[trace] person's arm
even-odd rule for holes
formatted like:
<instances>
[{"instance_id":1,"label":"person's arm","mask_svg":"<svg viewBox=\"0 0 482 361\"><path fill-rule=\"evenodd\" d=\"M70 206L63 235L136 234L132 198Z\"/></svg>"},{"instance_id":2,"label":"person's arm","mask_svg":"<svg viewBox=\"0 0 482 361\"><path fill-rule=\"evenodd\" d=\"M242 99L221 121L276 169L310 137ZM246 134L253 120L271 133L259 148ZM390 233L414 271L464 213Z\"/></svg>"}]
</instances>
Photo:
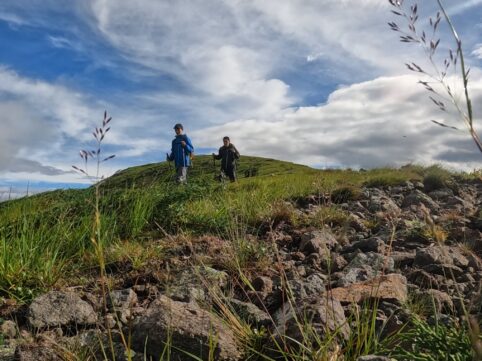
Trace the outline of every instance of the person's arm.
<instances>
[{"instance_id":1,"label":"person's arm","mask_svg":"<svg viewBox=\"0 0 482 361\"><path fill-rule=\"evenodd\" d=\"M194 150L194 148L190 139L187 135L186 135L184 139L185 143L186 143L184 147L185 151L188 153L192 153Z\"/></svg>"},{"instance_id":2,"label":"person's arm","mask_svg":"<svg viewBox=\"0 0 482 361\"><path fill-rule=\"evenodd\" d=\"M240 154L235 146L233 144L234 151L234 155L235 159L239 159L240 158Z\"/></svg>"},{"instance_id":3,"label":"person's arm","mask_svg":"<svg viewBox=\"0 0 482 361\"><path fill-rule=\"evenodd\" d=\"M218 160L222 159L222 153L221 155L222 150L222 146L220 149L219 147L218 153L217 155L213 153L213 155L214 159Z\"/></svg>"}]
</instances>

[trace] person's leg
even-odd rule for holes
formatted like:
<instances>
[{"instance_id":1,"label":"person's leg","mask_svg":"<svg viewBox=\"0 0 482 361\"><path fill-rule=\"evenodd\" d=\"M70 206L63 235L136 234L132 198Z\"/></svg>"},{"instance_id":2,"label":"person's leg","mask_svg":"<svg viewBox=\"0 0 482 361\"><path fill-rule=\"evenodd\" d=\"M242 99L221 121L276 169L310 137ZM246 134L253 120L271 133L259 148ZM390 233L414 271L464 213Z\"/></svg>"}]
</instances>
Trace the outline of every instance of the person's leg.
<instances>
[{"instance_id":1,"label":"person's leg","mask_svg":"<svg viewBox=\"0 0 482 361\"><path fill-rule=\"evenodd\" d=\"M181 167L183 166L177 168L177 170L176 179L178 183L182 184L187 182L187 167Z\"/></svg>"},{"instance_id":2,"label":"person's leg","mask_svg":"<svg viewBox=\"0 0 482 361\"><path fill-rule=\"evenodd\" d=\"M235 168L233 167L227 167L226 172L226 174L229 178L231 182L232 182L236 181Z\"/></svg>"}]
</instances>

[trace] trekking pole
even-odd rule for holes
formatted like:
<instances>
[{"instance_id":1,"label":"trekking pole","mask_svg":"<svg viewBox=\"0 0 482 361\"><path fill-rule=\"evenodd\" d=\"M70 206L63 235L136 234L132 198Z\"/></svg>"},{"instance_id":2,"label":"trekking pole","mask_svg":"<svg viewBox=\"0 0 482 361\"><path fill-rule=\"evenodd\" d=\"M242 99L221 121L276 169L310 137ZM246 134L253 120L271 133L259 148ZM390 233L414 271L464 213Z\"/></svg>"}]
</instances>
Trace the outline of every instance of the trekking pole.
<instances>
[{"instance_id":1,"label":"trekking pole","mask_svg":"<svg viewBox=\"0 0 482 361\"><path fill-rule=\"evenodd\" d=\"M171 169L171 162L169 158L169 154L167 153L166 153L166 159L168 163L169 169L170 171Z\"/></svg>"}]
</instances>

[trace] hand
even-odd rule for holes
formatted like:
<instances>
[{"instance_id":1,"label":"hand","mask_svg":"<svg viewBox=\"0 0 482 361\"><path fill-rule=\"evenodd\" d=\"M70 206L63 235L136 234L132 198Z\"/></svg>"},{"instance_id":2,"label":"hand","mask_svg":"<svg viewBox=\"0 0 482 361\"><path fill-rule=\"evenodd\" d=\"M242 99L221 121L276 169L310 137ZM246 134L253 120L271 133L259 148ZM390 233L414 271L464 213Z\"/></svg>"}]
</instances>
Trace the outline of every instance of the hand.
<instances>
[{"instance_id":1,"label":"hand","mask_svg":"<svg viewBox=\"0 0 482 361\"><path fill-rule=\"evenodd\" d=\"M181 141L181 146L184 147L186 146L186 142L185 141Z\"/></svg>"},{"instance_id":2,"label":"hand","mask_svg":"<svg viewBox=\"0 0 482 361\"><path fill-rule=\"evenodd\" d=\"M168 161L170 161L169 156L170 155L166 154L166 161L170 162Z\"/></svg>"},{"instance_id":3,"label":"hand","mask_svg":"<svg viewBox=\"0 0 482 361\"><path fill-rule=\"evenodd\" d=\"M212 157L215 158L216 154L215 156L215 153L212 153Z\"/></svg>"}]
</instances>

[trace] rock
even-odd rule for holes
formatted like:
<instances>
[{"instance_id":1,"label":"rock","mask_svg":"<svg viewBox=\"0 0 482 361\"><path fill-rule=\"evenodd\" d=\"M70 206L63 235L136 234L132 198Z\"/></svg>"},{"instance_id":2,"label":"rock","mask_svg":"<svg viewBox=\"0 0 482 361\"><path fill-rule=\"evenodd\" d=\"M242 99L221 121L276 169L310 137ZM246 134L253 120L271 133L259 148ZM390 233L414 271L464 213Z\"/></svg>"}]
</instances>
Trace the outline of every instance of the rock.
<instances>
[{"instance_id":1,"label":"rock","mask_svg":"<svg viewBox=\"0 0 482 361\"><path fill-rule=\"evenodd\" d=\"M385 243L381 238L377 237L371 237L373 238L364 239L354 243L348 249L344 249L344 251L352 252L358 249L362 251L363 252L369 252L380 253L380 254L384 252L386 247Z\"/></svg>"},{"instance_id":2,"label":"rock","mask_svg":"<svg viewBox=\"0 0 482 361\"><path fill-rule=\"evenodd\" d=\"M392 359L388 357L384 356L370 355L364 355L366 356L362 356L358 357L356 361L391 361Z\"/></svg>"},{"instance_id":3,"label":"rock","mask_svg":"<svg viewBox=\"0 0 482 361\"><path fill-rule=\"evenodd\" d=\"M445 313L451 314L454 310L454 305L451 298L447 293L434 289L430 289L417 293L417 299L422 302L425 309L431 313L435 312L436 314Z\"/></svg>"},{"instance_id":4,"label":"rock","mask_svg":"<svg viewBox=\"0 0 482 361\"><path fill-rule=\"evenodd\" d=\"M401 211L398 205L389 197L385 195L372 195L369 202L368 209L371 213L381 212L385 214L392 215L398 215Z\"/></svg>"},{"instance_id":5,"label":"rock","mask_svg":"<svg viewBox=\"0 0 482 361\"><path fill-rule=\"evenodd\" d=\"M464 268L468 266L469 261L462 253L458 247L440 246L434 246L417 250L413 265L416 267L421 267L432 264L447 265L453 265Z\"/></svg>"},{"instance_id":6,"label":"rock","mask_svg":"<svg viewBox=\"0 0 482 361\"><path fill-rule=\"evenodd\" d=\"M54 351L51 347L32 345L21 345L16 348L14 358L17 361L62 361L62 358L54 352Z\"/></svg>"},{"instance_id":7,"label":"rock","mask_svg":"<svg viewBox=\"0 0 482 361\"><path fill-rule=\"evenodd\" d=\"M472 253L471 253L466 256L469 262L468 266L473 268L474 271L482 271L482 260L476 255Z\"/></svg>"},{"instance_id":8,"label":"rock","mask_svg":"<svg viewBox=\"0 0 482 361\"><path fill-rule=\"evenodd\" d=\"M225 287L229 278L227 273L223 271L219 271L209 267L204 266L200 267L195 267L194 269L186 270L178 274L172 279L172 283L166 286L165 294L174 300L184 302L205 301L209 292L208 288Z\"/></svg>"},{"instance_id":9,"label":"rock","mask_svg":"<svg viewBox=\"0 0 482 361\"><path fill-rule=\"evenodd\" d=\"M300 300L312 295L319 295L325 291L325 284L326 278L323 274L314 273L304 279L297 278L288 281L288 286L293 298L296 300Z\"/></svg>"},{"instance_id":10,"label":"rock","mask_svg":"<svg viewBox=\"0 0 482 361\"><path fill-rule=\"evenodd\" d=\"M399 304L406 302L408 293L407 286L407 281L405 277L399 274L388 274L366 282L352 284L346 287L335 288L331 290L331 296L343 303L359 303L372 298L394 301Z\"/></svg>"},{"instance_id":11,"label":"rock","mask_svg":"<svg viewBox=\"0 0 482 361\"><path fill-rule=\"evenodd\" d=\"M305 320L309 323L312 330L321 340L326 335L332 335L336 332L339 339L346 340L348 339L350 332L349 326L342 307L339 301L325 296L318 296L307 299L299 305L292 306L290 303L286 303L273 315L276 325L276 331L280 338L289 344L294 344L293 340L303 343L304 336L300 330L299 324L300 320Z\"/></svg>"},{"instance_id":12,"label":"rock","mask_svg":"<svg viewBox=\"0 0 482 361\"><path fill-rule=\"evenodd\" d=\"M309 232L302 234L299 249L302 252L306 255L314 253L321 255L328 255L330 250L334 250L337 245L338 244L334 235L327 229Z\"/></svg>"},{"instance_id":13,"label":"rock","mask_svg":"<svg viewBox=\"0 0 482 361\"><path fill-rule=\"evenodd\" d=\"M121 309L127 309L133 307L137 302L137 294L131 289L125 289L123 290L115 290L110 293L110 298L108 299L108 303L110 308Z\"/></svg>"},{"instance_id":14,"label":"rock","mask_svg":"<svg viewBox=\"0 0 482 361\"><path fill-rule=\"evenodd\" d=\"M412 191L408 196L406 196L402 203L402 208L408 208L412 206L418 206L422 204L426 207L433 212L439 211L440 207L434 200L424 193L419 190Z\"/></svg>"},{"instance_id":15,"label":"rock","mask_svg":"<svg viewBox=\"0 0 482 361\"><path fill-rule=\"evenodd\" d=\"M212 352L214 359L232 361L242 359L234 334L225 324L215 317L192 303L185 303L174 301L161 295L158 299L154 300L144 314L134 320L132 327L132 348L136 351L142 352L146 350L147 354L155 359L160 359L164 349L165 342L169 342L171 346L171 359L186 359L186 354L178 350L181 350L203 358ZM210 347L215 347L211 351Z\"/></svg>"},{"instance_id":16,"label":"rock","mask_svg":"<svg viewBox=\"0 0 482 361\"><path fill-rule=\"evenodd\" d=\"M256 278L252 281L252 285L255 291L268 294L272 292L273 288L273 282L269 277L261 276Z\"/></svg>"},{"instance_id":17,"label":"rock","mask_svg":"<svg viewBox=\"0 0 482 361\"><path fill-rule=\"evenodd\" d=\"M407 276L407 280L423 289L429 289L436 288L440 287L439 281L434 276L427 272L423 270L419 269L413 269Z\"/></svg>"},{"instance_id":18,"label":"rock","mask_svg":"<svg viewBox=\"0 0 482 361\"><path fill-rule=\"evenodd\" d=\"M14 361L15 348L5 347L0 346L0 361Z\"/></svg>"},{"instance_id":19,"label":"rock","mask_svg":"<svg viewBox=\"0 0 482 361\"><path fill-rule=\"evenodd\" d=\"M453 196L454 195L453 191L449 188L444 188L436 190L435 190L428 193L428 194L433 200L438 201L447 201L448 198Z\"/></svg>"},{"instance_id":20,"label":"rock","mask_svg":"<svg viewBox=\"0 0 482 361\"><path fill-rule=\"evenodd\" d=\"M360 268L364 266L369 266L376 272L380 272L384 271L388 272L392 272L394 268L394 260L390 257L386 256L376 253L370 252L365 253L360 253L355 256L350 262L346 268Z\"/></svg>"},{"instance_id":21,"label":"rock","mask_svg":"<svg viewBox=\"0 0 482 361\"><path fill-rule=\"evenodd\" d=\"M97 330L87 330L73 337L64 339L63 342L67 347L69 349L77 350L82 349L90 351L88 360L119 361L146 361L142 352L137 353L131 349L126 348L122 341L122 336L119 331L111 330L110 332L110 336Z\"/></svg>"},{"instance_id":22,"label":"rock","mask_svg":"<svg viewBox=\"0 0 482 361\"><path fill-rule=\"evenodd\" d=\"M416 252L399 251L393 251L390 253L390 257L394 260L395 265L399 268L407 266L412 266L416 255Z\"/></svg>"},{"instance_id":23,"label":"rock","mask_svg":"<svg viewBox=\"0 0 482 361\"><path fill-rule=\"evenodd\" d=\"M268 326L272 324L271 316L264 311L263 311L251 303L244 302L234 299L230 299L228 302L234 310L237 315L247 323L252 325L259 326Z\"/></svg>"},{"instance_id":24,"label":"rock","mask_svg":"<svg viewBox=\"0 0 482 361\"><path fill-rule=\"evenodd\" d=\"M7 320L2 323L0 327L0 331L3 336L7 338L14 338L16 337L18 332L18 328L16 323L10 320Z\"/></svg>"},{"instance_id":25,"label":"rock","mask_svg":"<svg viewBox=\"0 0 482 361\"><path fill-rule=\"evenodd\" d=\"M68 292L52 291L36 298L29 307L27 319L30 325L34 328L41 328L67 326L73 326L94 325L98 319L97 315L90 304L82 300L79 296L74 293Z\"/></svg>"},{"instance_id":26,"label":"rock","mask_svg":"<svg viewBox=\"0 0 482 361\"><path fill-rule=\"evenodd\" d=\"M370 252L366 253L358 253L343 270L342 275L338 277L337 286L342 287L346 286L350 284L371 279L384 272L392 272L394 269L394 262L392 258L377 253Z\"/></svg>"},{"instance_id":27,"label":"rock","mask_svg":"<svg viewBox=\"0 0 482 361\"><path fill-rule=\"evenodd\" d=\"M344 257L336 253L332 253L330 258L328 259L324 258L320 260L320 263L322 268L326 273L337 272L338 272L344 269L348 264L348 263Z\"/></svg>"}]
</instances>

